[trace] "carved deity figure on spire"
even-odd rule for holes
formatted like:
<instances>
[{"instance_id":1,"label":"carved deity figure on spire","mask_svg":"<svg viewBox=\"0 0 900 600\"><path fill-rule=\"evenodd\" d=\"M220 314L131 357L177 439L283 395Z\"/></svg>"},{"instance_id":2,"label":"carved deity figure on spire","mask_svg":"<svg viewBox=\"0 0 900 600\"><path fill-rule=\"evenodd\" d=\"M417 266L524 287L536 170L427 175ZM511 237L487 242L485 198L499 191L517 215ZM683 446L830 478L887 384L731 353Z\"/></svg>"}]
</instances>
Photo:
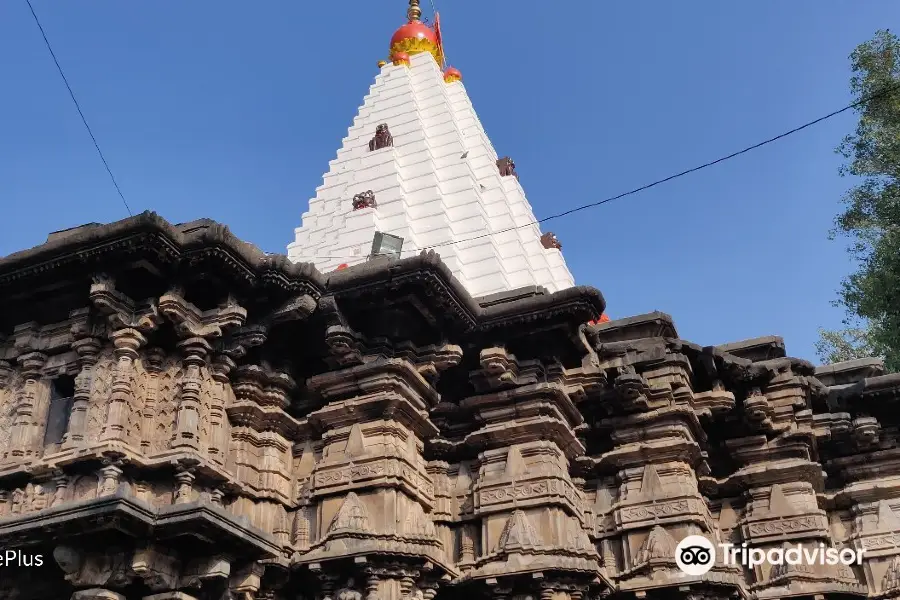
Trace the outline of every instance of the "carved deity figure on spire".
<instances>
[{"instance_id":1,"label":"carved deity figure on spire","mask_svg":"<svg viewBox=\"0 0 900 600\"><path fill-rule=\"evenodd\" d=\"M513 176L518 178L518 174L517 174L515 169L516 167L515 163L509 156L498 159L496 163L501 177L508 176Z\"/></svg>"},{"instance_id":2,"label":"carved deity figure on spire","mask_svg":"<svg viewBox=\"0 0 900 600\"><path fill-rule=\"evenodd\" d=\"M376 127L376 131L375 135L369 143L369 150L372 151L378 150L383 148L393 146L393 138L390 132L387 124L381 124Z\"/></svg>"},{"instance_id":3,"label":"carved deity figure on spire","mask_svg":"<svg viewBox=\"0 0 900 600\"><path fill-rule=\"evenodd\" d=\"M550 249L552 248L560 250L562 249L561 243L553 232L547 232L542 235L540 239L542 244L545 249Z\"/></svg>"},{"instance_id":4,"label":"carved deity figure on spire","mask_svg":"<svg viewBox=\"0 0 900 600\"><path fill-rule=\"evenodd\" d=\"M353 209L356 210L367 208L375 208L376 206L375 193L371 190L370 190L357 194L353 198Z\"/></svg>"}]
</instances>

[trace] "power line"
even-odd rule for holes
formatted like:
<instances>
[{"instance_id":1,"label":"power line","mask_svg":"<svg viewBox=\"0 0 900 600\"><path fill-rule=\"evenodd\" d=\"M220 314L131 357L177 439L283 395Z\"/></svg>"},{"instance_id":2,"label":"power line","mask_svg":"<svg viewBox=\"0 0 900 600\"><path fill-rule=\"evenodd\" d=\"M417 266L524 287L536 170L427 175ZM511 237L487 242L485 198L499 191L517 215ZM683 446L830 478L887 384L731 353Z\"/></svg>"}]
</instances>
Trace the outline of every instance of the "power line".
<instances>
[{"instance_id":1,"label":"power line","mask_svg":"<svg viewBox=\"0 0 900 600\"><path fill-rule=\"evenodd\" d=\"M79 104L58 60L52 48L44 30L32 5L30 0L25 0L38 27L48 50L62 78L80 117L90 136L104 166L129 215L134 216L105 158Z\"/></svg>"},{"instance_id":2,"label":"power line","mask_svg":"<svg viewBox=\"0 0 900 600\"><path fill-rule=\"evenodd\" d=\"M900 82L854 102L846 106L773 137L730 154L620 194L595 202L587 204L524 224L460 240L455 240L427 246L415 252L450 245L472 241L528 227L602 205L634 194L726 161L784 138L838 115L863 105L900 89ZM359 257L317 256L313 255L313 258L340 259L351 259Z\"/></svg>"},{"instance_id":3,"label":"power line","mask_svg":"<svg viewBox=\"0 0 900 600\"><path fill-rule=\"evenodd\" d=\"M467 242L539 224L548 221L602 205L640 192L726 161L784 138L838 115L863 105L900 89L900 84L896 84L830 113L785 132L753 145L701 165L691 168L620 194L595 202L587 204L522 225L508 228L462 240L455 240L428 246L426 249Z\"/></svg>"}]
</instances>

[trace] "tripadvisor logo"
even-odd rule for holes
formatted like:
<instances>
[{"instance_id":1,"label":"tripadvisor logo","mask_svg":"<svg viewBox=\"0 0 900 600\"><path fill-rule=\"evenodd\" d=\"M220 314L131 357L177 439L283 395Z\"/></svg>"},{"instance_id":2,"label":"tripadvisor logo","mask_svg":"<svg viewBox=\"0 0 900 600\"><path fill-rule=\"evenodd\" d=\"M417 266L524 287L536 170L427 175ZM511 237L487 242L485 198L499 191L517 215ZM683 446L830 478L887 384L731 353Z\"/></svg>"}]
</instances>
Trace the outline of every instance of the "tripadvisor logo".
<instances>
[{"instance_id":1,"label":"tripadvisor logo","mask_svg":"<svg viewBox=\"0 0 900 600\"><path fill-rule=\"evenodd\" d=\"M729 543L719 543L718 550L722 565L741 565L751 568L767 563L773 565L797 565L801 564L812 565L861 565L864 549L857 550L849 548L840 549L829 547L822 543L815 545L807 545L799 544L766 550L748 547L746 543L739 546ZM677 546L675 552L676 564L681 571L690 576L701 576L710 571L716 560L717 547L704 536L691 535L683 539Z\"/></svg>"},{"instance_id":2,"label":"tripadvisor logo","mask_svg":"<svg viewBox=\"0 0 900 600\"><path fill-rule=\"evenodd\" d=\"M675 552L676 566L687 575L698 576L706 574L712 567L715 561L715 546L706 538L702 536L692 535L684 538L677 546Z\"/></svg>"}]
</instances>

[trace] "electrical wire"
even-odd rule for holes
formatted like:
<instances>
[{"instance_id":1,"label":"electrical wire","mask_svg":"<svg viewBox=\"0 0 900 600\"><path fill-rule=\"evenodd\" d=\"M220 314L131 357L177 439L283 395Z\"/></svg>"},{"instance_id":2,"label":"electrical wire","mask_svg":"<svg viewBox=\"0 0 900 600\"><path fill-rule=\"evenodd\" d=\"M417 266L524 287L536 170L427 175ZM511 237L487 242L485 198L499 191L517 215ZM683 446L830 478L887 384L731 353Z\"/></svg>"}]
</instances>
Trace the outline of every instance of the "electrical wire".
<instances>
[{"instance_id":1,"label":"electrical wire","mask_svg":"<svg viewBox=\"0 0 900 600\"><path fill-rule=\"evenodd\" d=\"M801 131L847 111L856 108L900 89L900 84L896 84L860 100L780 134L722 157L680 172L628 191L599 201L583 205L521 225L461 240L456 240L432 245L425 248L427 249L471 241L535 225L605 204L643 191L726 161L752 151Z\"/></svg>"},{"instance_id":2,"label":"electrical wire","mask_svg":"<svg viewBox=\"0 0 900 600\"><path fill-rule=\"evenodd\" d=\"M80 117L88 133L111 180L129 215L134 216L107 162L91 129L62 68L34 9L30 0L25 0L38 27L48 50L66 87Z\"/></svg>"},{"instance_id":3,"label":"electrical wire","mask_svg":"<svg viewBox=\"0 0 900 600\"><path fill-rule=\"evenodd\" d=\"M524 224L499 230L460 240L453 240L427 246L410 252L417 252L450 245L468 242L532 226L606 204L613 201L627 197L698 171L711 167L762 147L799 132L838 115L861 106L879 98L900 90L900 83L890 86L839 109L770 138L727 155L641 186L620 194L595 202L583 205ZM358 257L318 257L314 255L310 258L351 259Z\"/></svg>"}]
</instances>

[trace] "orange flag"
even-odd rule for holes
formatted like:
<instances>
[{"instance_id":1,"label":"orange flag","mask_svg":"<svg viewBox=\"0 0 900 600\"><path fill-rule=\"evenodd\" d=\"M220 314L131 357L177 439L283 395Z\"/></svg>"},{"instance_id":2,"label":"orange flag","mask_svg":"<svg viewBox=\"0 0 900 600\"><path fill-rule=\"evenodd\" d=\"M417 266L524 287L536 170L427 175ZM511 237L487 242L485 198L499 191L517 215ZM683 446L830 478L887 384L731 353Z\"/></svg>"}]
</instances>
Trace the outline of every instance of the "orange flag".
<instances>
[{"instance_id":1,"label":"orange flag","mask_svg":"<svg viewBox=\"0 0 900 600\"><path fill-rule=\"evenodd\" d=\"M440 28L440 24L439 13L435 12L434 27L435 35L439 52L441 59L441 67L444 68L445 58L443 48L441 31Z\"/></svg>"}]
</instances>

